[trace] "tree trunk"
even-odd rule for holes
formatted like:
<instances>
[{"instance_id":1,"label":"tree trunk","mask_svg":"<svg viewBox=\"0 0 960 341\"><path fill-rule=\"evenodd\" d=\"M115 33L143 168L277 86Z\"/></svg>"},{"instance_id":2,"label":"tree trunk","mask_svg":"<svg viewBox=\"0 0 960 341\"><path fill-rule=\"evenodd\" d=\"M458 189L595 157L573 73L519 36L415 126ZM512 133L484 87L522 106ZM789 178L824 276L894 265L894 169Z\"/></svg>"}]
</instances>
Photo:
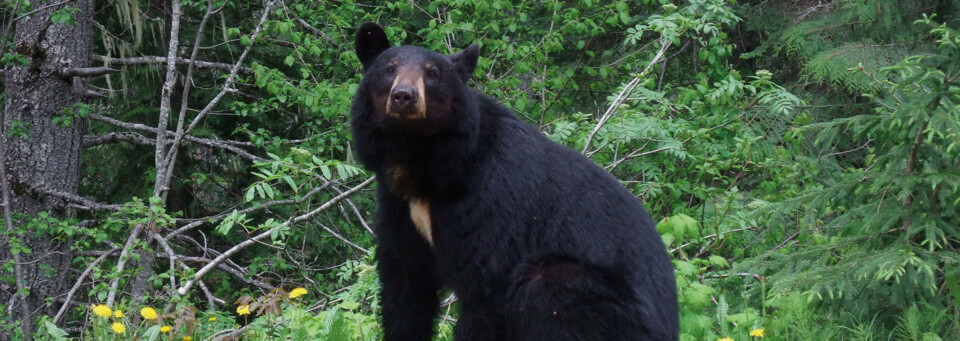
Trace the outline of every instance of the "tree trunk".
<instances>
[{"instance_id":1,"label":"tree trunk","mask_svg":"<svg viewBox=\"0 0 960 341\"><path fill-rule=\"evenodd\" d=\"M65 109L74 108L82 101L88 83L85 78L63 76L65 70L88 66L92 45L92 28L93 0L79 0L58 5L58 0L34 1L33 8L40 10L16 22L13 52L23 55L29 62L25 65L11 65L4 70L5 103L2 121L5 133L0 139L6 149L3 156L10 190L10 207L13 213L14 226L20 226L29 218L46 211L54 218L72 217L73 213L61 198L46 193L51 191L74 194L78 191L83 121L80 117L73 117L69 126L63 122L54 123L54 118L66 116ZM37 235L34 229L17 237L32 251L28 254L21 254L21 265L29 293L26 302L31 310L30 316L12 315L20 309L7 306L3 315L16 316L22 321L21 327L30 328L38 315L55 313L47 303L47 298L55 298L64 293L68 283L70 264L69 240L59 239L48 233ZM73 15L76 25L51 23L50 15L66 5L80 9ZM24 304L10 299L15 292L5 287L0 292L0 303ZM13 259L5 242L0 249L0 265ZM11 274L0 269L0 276L10 278ZM9 336L0 335L1 340Z\"/></svg>"}]
</instances>

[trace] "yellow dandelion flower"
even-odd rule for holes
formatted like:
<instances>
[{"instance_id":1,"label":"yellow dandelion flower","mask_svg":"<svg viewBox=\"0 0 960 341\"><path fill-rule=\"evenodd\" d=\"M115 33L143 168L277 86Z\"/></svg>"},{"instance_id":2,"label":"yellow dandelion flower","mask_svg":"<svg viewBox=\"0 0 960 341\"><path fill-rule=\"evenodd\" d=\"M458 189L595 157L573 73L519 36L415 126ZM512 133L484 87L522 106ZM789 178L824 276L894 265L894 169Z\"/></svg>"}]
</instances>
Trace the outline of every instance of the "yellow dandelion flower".
<instances>
[{"instance_id":1,"label":"yellow dandelion flower","mask_svg":"<svg viewBox=\"0 0 960 341\"><path fill-rule=\"evenodd\" d=\"M185 336L181 339L184 341L192 341L192 337L190 336Z\"/></svg>"},{"instance_id":2,"label":"yellow dandelion flower","mask_svg":"<svg viewBox=\"0 0 960 341\"><path fill-rule=\"evenodd\" d=\"M211 317L207 320L214 323L217 319L217 317L213 316L215 317Z\"/></svg>"},{"instance_id":3,"label":"yellow dandelion flower","mask_svg":"<svg viewBox=\"0 0 960 341\"><path fill-rule=\"evenodd\" d=\"M100 304L101 305L97 305L92 309L94 314L101 317L110 317L112 313L112 310L108 307L106 305Z\"/></svg>"},{"instance_id":4,"label":"yellow dandelion flower","mask_svg":"<svg viewBox=\"0 0 960 341\"><path fill-rule=\"evenodd\" d=\"M249 315L250 313L250 309L249 311L250 306L248 305L241 305L236 310L239 315Z\"/></svg>"},{"instance_id":5,"label":"yellow dandelion flower","mask_svg":"<svg viewBox=\"0 0 960 341\"><path fill-rule=\"evenodd\" d=\"M125 326L122 323L118 322L114 322L111 326L111 327L116 334L123 334L126 330Z\"/></svg>"},{"instance_id":6,"label":"yellow dandelion flower","mask_svg":"<svg viewBox=\"0 0 960 341\"><path fill-rule=\"evenodd\" d=\"M140 310L140 314L144 319L149 320L153 320L157 318L158 316L157 312L154 308L150 307L145 307Z\"/></svg>"},{"instance_id":7,"label":"yellow dandelion flower","mask_svg":"<svg viewBox=\"0 0 960 341\"><path fill-rule=\"evenodd\" d=\"M160 329L161 332L165 333L170 331L173 329L169 326L162 326Z\"/></svg>"},{"instance_id":8,"label":"yellow dandelion flower","mask_svg":"<svg viewBox=\"0 0 960 341\"><path fill-rule=\"evenodd\" d=\"M123 316L123 312L120 310L116 310L113 315L114 315L115 318L122 318Z\"/></svg>"},{"instance_id":9,"label":"yellow dandelion flower","mask_svg":"<svg viewBox=\"0 0 960 341\"><path fill-rule=\"evenodd\" d=\"M289 298L293 299L307 294L308 292L305 288L299 287L294 289L289 293Z\"/></svg>"},{"instance_id":10,"label":"yellow dandelion flower","mask_svg":"<svg viewBox=\"0 0 960 341\"><path fill-rule=\"evenodd\" d=\"M764 336L764 329L760 328L762 329L756 329L752 330L749 332L749 336L761 338L765 337Z\"/></svg>"},{"instance_id":11,"label":"yellow dandelion flower","mask_svg":"<svg viewBox=\"0 0 960 341\"><path fill-rule=\"evenodd\" d=\"M721 338L716 341L734 341L733 339L728 337L723 337L725 338Z\"/></svg>"}]
</instances>

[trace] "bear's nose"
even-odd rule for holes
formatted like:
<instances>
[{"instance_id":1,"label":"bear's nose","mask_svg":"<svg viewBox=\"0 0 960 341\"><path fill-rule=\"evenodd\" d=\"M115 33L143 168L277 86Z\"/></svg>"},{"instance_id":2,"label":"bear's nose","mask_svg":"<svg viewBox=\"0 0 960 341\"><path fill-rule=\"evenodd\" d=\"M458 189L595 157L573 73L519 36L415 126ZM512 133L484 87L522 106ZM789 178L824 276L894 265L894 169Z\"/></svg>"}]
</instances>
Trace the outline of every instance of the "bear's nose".
<instances>
[{"instance_id":1,"label":"bear's nose","mask_svg":"<svg viewBox=\"0 0 960 341\"><path fill-rule=\"evenodd\" d=\"M390 96L392 104L391 106L392 111L399 113L412 113L418 98L416 92L412 87L406 86L397 86L392 92Z\"/></svg>"}]
</instances>

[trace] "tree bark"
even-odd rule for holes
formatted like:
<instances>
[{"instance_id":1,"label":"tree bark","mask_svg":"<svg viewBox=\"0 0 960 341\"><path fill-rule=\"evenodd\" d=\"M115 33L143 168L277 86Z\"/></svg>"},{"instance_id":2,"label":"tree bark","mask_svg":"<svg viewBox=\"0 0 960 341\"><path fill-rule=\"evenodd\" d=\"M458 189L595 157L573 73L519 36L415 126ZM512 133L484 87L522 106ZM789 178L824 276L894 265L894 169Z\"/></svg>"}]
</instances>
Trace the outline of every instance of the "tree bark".
<instances>
[{"instance_id":1,"label":"tree bark","mask_svg":"<svg viewBox=\"0 0 960 341\"><path fill-rule=\"evenodd\" d=\"M5 133L0 138L5 147L3 156L6 169L6 178L11 190L11 207L15 226L21 226L28 219L44 211L56 218L65 218L75 215L61 198L42 194L45 189L75 194L79 185L80 152L82 147L83 118L73 116L71 125L55 124L53 118L66 115L64 109L73 108L84 99L88 83L87 78L70 76L68 70L88 67L92 50L93 26L93 0L79 0L58 5L59 0L34 1L34 7L42 9L16 22L13 51L26 57L27 65L9 65L4 72L5 101L2 122ZM32 252L21 256L22 266L29 292L26 302L32 310L29 316L17 316L24 328L32 327L37 315L56 313L46 299L65 293L71 258L68 240L55 239L53 235L30 230L18 237ZM50 15L66 5L80 9L74 15L75 25L51 23ZM0 249L0 264L11 260L10 249L4 244ZM0 290L0 302L9 303L13 292L9 290ZM6 313L19 311L8 306ZM1 340L9 336L0 335Z\"/></svg>"}]
</instances>

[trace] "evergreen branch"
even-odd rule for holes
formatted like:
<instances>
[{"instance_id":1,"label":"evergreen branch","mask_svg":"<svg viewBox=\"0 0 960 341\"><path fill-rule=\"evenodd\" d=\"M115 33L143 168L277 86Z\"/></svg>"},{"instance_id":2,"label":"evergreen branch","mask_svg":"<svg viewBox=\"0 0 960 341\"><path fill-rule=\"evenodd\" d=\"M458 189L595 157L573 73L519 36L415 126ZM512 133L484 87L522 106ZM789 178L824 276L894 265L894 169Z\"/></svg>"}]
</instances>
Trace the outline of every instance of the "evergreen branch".
<instances>
[{"instance_id":1,"label":"evergreen branch","mask_svg":"<svg viewBox=\"0 0 960 341\"><path fill-rule=\"evenodd\" d=\"M912 146L910 152L905 171L905 176L909 177L913 176L917 158L917 152L921 143L923 140L923 133L927 127L927 122L923 122L918 129ZM909 231L913 220L913 214L908 210L913 198L912 194L906 194L903 199L904 218L903 231Z\"/></svg>"}]
</instances>

